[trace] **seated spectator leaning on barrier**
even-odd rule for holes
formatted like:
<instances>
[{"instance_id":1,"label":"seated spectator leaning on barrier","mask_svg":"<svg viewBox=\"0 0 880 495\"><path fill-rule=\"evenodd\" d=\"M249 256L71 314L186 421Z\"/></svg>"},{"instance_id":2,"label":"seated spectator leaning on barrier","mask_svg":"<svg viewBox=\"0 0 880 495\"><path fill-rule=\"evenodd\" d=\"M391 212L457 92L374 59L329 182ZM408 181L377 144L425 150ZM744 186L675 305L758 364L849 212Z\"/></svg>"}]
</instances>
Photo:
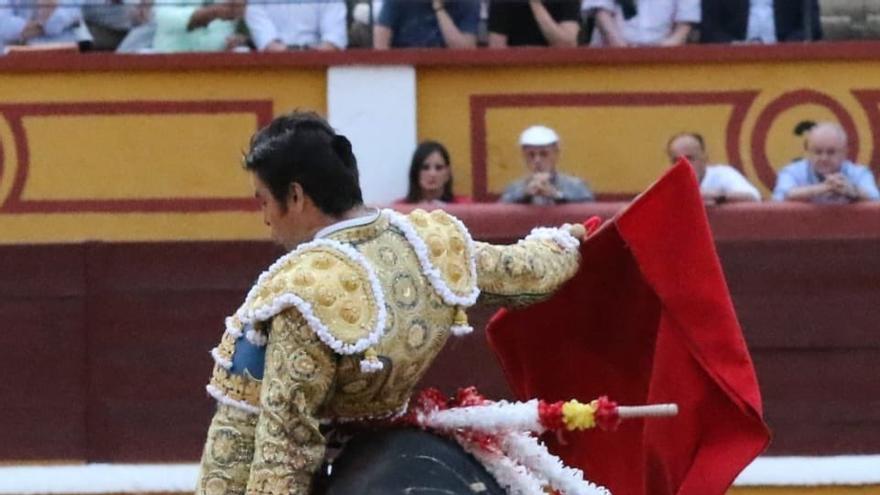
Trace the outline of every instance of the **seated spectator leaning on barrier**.
<instances>
[{"instance_id":1,"label":"seated spectator leaning on barrier","mask_svg":"<svg viewBox=\"0 0 880 495\"><path fill-rule=\"evenodd\" d=\"M82 21L82 15L81 8L76 1L63 1L63 6L59 6L59 0L46 0L38 2L34 0L7 0L0 9L0 51L6 45L33 45L49 43L62 43L69 42L74 43L78 41L76 30Z\"/></svg>"},{"instance_id":2,"label":"seated spectator leaning on barrier","mask_svg":"<svg viewBox=\"0 0 880 495\"><path fill-rule=\"evenodd\" d=\"M488 40L489 47L497 48L511 46L539 46L572 47L576 46L579 29L580 13L580 0L490 0L488 24L489 35Z\"/></svg>"},{"instance_id":3,"label":"seated spectator leaning on barrier","mask_svg":"<svg viewBox=\"0 0 880 495\"><path fill-rule=\"evenodd\" d=\"M760 201L760 193L743 175L732 166L723 164L707 165L708 155L706 151L704 139L697 133L686 132L673 135L667 143L667 153L673 165L680 157L686 158L692 166L697 176L700 186L700 191L704 201L708 204L721 204L727 202L737 202Z\"/></svg>"},{"instance_id":4,"label":"seated spectator leaning on barrier","mask_svg":"<svg viewBox=\"0 0 880 495\"><path fill-rule=\"evenodd\" d=\"M173 52L218 51L230 50L241 43L241 38L236 35L237 22L244 16L245 0L230 0L205 5L199 0L157 0L154 9L154 17L156 29L153 45L154 51L169 53Z\"/></svg>"},{"instance_id":5,"label":"seated spectator leaning on barrier","mask_svg":"<svg viewBox=\"0 0 880 495\"><path fill-rule=\"evenodd\" d=\"M822 39L819 0L809 0L811 11L805 12L803 1L781 0L702 0L702 20L700 28L700 39L702 43L718 43L741 42L769 43L812 40ZM811 24L808 34L805 29L807 15Z\"/></svg>"},{"instance_id":6,"label":"seated spectator leaning on barrier","mask_svg":"<svg viewBox=\"0 0 880 495\"><path fill-rule=\"evenodd\" d=\"M480 4L478 0L385 0L373 32L373 46L377 49L419 47L473 48L477 47L477 34L480 18Z\"/></svg>"},{"instance_id":7,"label":"seated spectator leaning on barrier","mask_svg":"<svg viewBox=\"0 0 880 495\"><path fill-rule=\"evenodd\" d=\"M525 203L546 205L560 203L593 201L593 194L585 182L579 178L559 173L556 168L560 153L559 138L555 131L545 126L533 126L528 128L521 134L519 142L525 164L529 171L527 176L514 182L506 188L499 201L507 203Z\"/></svg>"},{"instance_id":8,"label":"seated spectator leaning on barrier","mask_svg":"<svg viewBox=\"0 0 880 495\"><path fill-rule=\"evenodd\" d=\"M412 156L409 172L409 185L406 197L395 202L395 204L424 204L433 207L446 203L457 204L472 203L471 197L463 196L456 196L453 191L453 179L450 156L448 151L444 145L435 141L424 141L418 145Z\"/></svg>"},{"instance_id":9,"label":"seated spectator leaning on barrier","mask_svg":"<svg viewBox=\"0 0 880 495\"><path fill-rule=\"evenodd\" d=\"M582 8L588 16L594 16L596 28L592 34L590 45L596 46L612 46L616 47L637 46L680 46L686 43L694 25L699 24L701 19L700 0L583 0Z\"/></svg>"},{"instance_id":10,"label":"seated spectator leaning on barrier","mask_svg":"<svg viewBox=\"0 0 880 495\"><path fill-rule=\"evenodd\" d=\"M855 164L847 159L847 136L840 124L829 122L818 123L808 132L805 144L806 158L795 162L785 167L779 172L773 194L773 199L777 201L797 201L819 203L842 203L880 199L880 193L871 170L867 167Z\"/></svg>"},{"instance_id":11,"label":"seated spectator leaning on barrier","mask_svg":"<svg viewBox=\"0 0 880 495\"><path fill-rule=\"evenodd\" d=\"M254 2L248 4L245 15L246 22L255 46L259 51L276 52L301 49L338 50L346 48L348 41L346 0L291 0L283 2Z\"/></svg>"}]
</instances>

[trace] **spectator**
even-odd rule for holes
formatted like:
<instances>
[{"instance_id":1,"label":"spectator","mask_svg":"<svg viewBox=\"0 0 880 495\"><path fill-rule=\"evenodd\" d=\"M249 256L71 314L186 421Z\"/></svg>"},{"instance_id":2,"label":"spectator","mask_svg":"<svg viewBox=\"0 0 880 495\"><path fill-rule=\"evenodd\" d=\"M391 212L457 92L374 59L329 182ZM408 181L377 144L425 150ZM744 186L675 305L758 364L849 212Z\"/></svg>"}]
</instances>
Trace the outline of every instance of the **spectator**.
<instances>
[{"instance_id":1,"label":"spectator","mask_svg":"<svg viewBox=\"0 0 880 495\"><path fill-rule=\"evenodd\" d=\"M675 163L681 156L689 161L695 172L700 186L700 191L704 201L708 204L721 204L727 202L741 202L760 201L760 193L743 175L732 166L723 164L707 165L708 158L703 137L697 133L686 132L677 134L671 137L667 144L667 153L671 162Z\"/></svg>"},{"instance_id":2,"label":"spectator","mask_svg":"<svg viewBox=\"0 0 880 495\"><path fill-rule=\"evenodd\" d=\"M416 149L413 155L409 172L409 186L407 196L395 203L402 204L427 203L450 203L454 204L471 203L471 198L464 196L456 196L453 192L453 181L449 151L440 143L435 141L423 141Z\"/></svg>"},{"instance_id":3,"label":"spectator","mask_svg":"<svg viewBox=\"0 0 880 495\"><path fill-rule=\"evenodd\" d=\"M156 25L155 36L153 40L153 49L158 52L227 51L241 45L243 40L236 34L237 23L243 16L245 4L243 0L232 0L206 5L199 0L159 0L154 8L154 18Z\"/></svg>"},{"instance_id":4,"label":"spectator","mask_svg":"<svg viewBox=\"0 0 880 495\"><path fill-rule=\"evenodd\" d=\"M126 37L130 30L145 23L149 20L149 7L148 0L143 0L136 4L121 0L85 0L82 10L84 20L93 38L93 49L101 51L114 51Z\"/></svg>"},{"instance_id":5,"label":"spectator","mask_svg":"<svg viewBox=\"0 0 880 495\"><path fill-rule=\"evenodd\" d=\"M590 16L594 16L597 29L593 32L590 44L594 46L611 46L616 47L639 46L680 46L686 43L694 25L699 24L701 19L700 0L583 0L582 7Z\"/></svg>"},{"instance_id":6,"label":"spectator","mask_svg":"<svg viewBox=\"0 0 880 495\"><path fill-rule=\"evenodd\" d=\"M334 50L345 49L348 43L346 4L344 0L321 0L319 1L294 1L277 3L263 3L255 2L248 5L245 16L247 25L256 48L261 51L274 52L303 49Z\"/></svg>"},{"instance_id":7,"label":"spectator","mask_svg":"<svg viewBox=\"0 0 880 495\"><path fill-rule=\"evenodd\" d=\"M59 0L46 0L39 2L32 0L8 0L0 10L0 48L6 45L34 45L50 43L78 42L80 37L77 30L82 22L82 14L81 7L74 2L65 2L65 6L58 6Z\"/></svg>"},{"instance_id":8,"label":"spectator","mask_svg":"<svg viewBox=\"0 0 880 495\"><path fill-rule=\"evenodd\" d=\"M156 24L153 11L153 0L138 0L134 13L134 22L135 26L130 29L124 38L116 48L116 53L138 53L147 52L152 50L156 29Z\"/></svg>"},{"instance_id":9,"label":"spectator","mask_svg":"<svg viewBox=\"0 0 880 495\"><path fill-rule=\"evenodd\" d=\"M519 142L524 161L529 170L529 175L509 185L501 196L500 201L507 203L554 204L560 203L592 201L594 197L586 183L580 179L557 172L557 163L560 155L559 138L555 131L545 126L533 126L528 128L521 134Z\"/></svg>"},{"instance_id":10,"label":"spectator","mask_svg":"<svg viewBox=\"0 0 880 495\"><path fill-rule=\"evenodd\" d=\"M773 199L777 201L795 201L819 203L845 203L866 200L879 200L880 196L873 174L867 167L855 164L847 159L847 135L839 124L828 122L818 124L809 131L805 142L806 158L795 162L785 167L779 172L773 194Z\"/></svg>"},{"instance_id":11,"label":"spectator","mask_svg":"<svg viewBox=\"0 0 880 495\"><path fill-rule=\"evenodd\" d=\"M480 7L479 0L385 0L374 28L373 46L377 49L421 47L475 48L479 23Z\"/></svg>"},{"instance_id":12,"label":"spectator","mask_svg":"<svg viewBox=\"0 0 880 495\"><path fill-rule=\"evenodd\" d=\"M489 35L488 46L494 48L535 45L540 46L573 47L577 45L580 15L579 10L580 0L524 0L520 1L502 0L490 0L488 25Z\"/></svg>"},{"instance_id":13,"label":"spectator","mask_svg":"<svg viewBox=\"0 0 880 495\"><path fill-rule=\"evenodd\" d=\"M810 12L805 11L803 1L781 0L702 0L702 18L700 40L704 43L752 42L769 43L794 41L817 40L822 38L819 0L810 0ZM809 34L804 28L808 20L810 24Z\"/></svg>"}]
</instances>

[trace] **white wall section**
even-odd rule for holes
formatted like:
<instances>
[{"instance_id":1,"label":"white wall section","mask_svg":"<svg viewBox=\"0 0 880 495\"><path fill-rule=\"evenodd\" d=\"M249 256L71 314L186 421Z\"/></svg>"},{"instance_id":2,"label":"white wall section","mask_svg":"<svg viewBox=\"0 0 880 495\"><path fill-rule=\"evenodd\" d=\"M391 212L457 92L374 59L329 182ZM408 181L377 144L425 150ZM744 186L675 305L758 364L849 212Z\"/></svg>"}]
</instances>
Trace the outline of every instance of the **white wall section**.
<instances>
[{"instance_id":1,"label":"white wall section","mask_svg":"<svg viewBox=\"0 0 880 495\"><path fill-rule=\"evenodd\" d=\"M417 144L416 95L416 71L410 66L340 66L328 68L327 77L327 106L329 122L335 129L348 137L352 143L360 171L360 181L366 204L386 204L405 195L408 181L407 177L410 158Z\"/></svg>"}]
</instances>

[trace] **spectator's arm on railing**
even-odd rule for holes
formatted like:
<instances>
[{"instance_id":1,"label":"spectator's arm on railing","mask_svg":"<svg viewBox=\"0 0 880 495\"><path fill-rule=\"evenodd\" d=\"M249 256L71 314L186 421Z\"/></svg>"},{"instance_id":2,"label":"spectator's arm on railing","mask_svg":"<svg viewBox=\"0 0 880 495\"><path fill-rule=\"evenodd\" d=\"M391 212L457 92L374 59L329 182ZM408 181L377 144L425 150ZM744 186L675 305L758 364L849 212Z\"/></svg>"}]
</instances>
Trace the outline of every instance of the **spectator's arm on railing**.
<instances>
[{"instance_id":1,"label":"spectator's arm on railing","mask_svg":"<svg viewBox=\"0 0 880 495\"><path fill-rule=\"evenodd\" d=\"M26 40L34 28L39 26L35 23L29 23L27 19L13 15L11 9L0 9L0 42L4 43L12 43L21 40Z\"/></svg>"},{"instance_id":2,"label":"spectator's arm on railing","mask_svg":"<svg viewBox=\"0 0 880 495\"><path fill-rule=\"evenodd\" d=\"M373 49L385 50L391 48L393 32L393 27L397 22L397 15L400 11L395 4L395 0L386 0L383 3L380 11L373 28Z\"/></svg>"},{"instance_id":3,"label":"spectator's arm on railing","mask_svg":"<svg viewBox=\"0 0 880 495\"><path fill-rule=\"evenodd\" d=\"M476 47L476 28L479 21L479 8L473 9L476 16L476 20L467 19L466 23L473 26L469 32L463 30L458 27L446 9L443 0L433 0L432 5L435 12L438 24L445 43L446 47L458 49L467 49ZM462 26L466 29L470 28Z\"/></svg>"},{"instance_id":4,"label":"spectator's arm on railing","mask_svg":"<svg viewBox=\"0 0 880 495\"><path fill-rule=\"evenodd\" d=\"M72 26L82 20L82 11L80 6L72 7L74 6L57 7L56 0L51 3L56 5L54 8L50 8L48 15L43 24L43 30L47 36L55 36L59 35Z\"/></svg>"},{"instance_id":5,"label":"spectator's arm on railing","mask_svg":"<svg viewBox=\"0 0 880 495\"><path fill-rule=\"evenodd\" d=\"M373 32L373 49L384 50L389 49L391 45L392 32L390 28L377 23L374 25Z\"/></svg>"},{"instance_id":6,"label":"spectator's arm on railing","mask_svg":"<svg viewBox=\"0 0 880 495\"><path fill-rule=\"evenodd\" d=\"M694 26L699 24L702 18L701 0L678 0L676 4L676 9L673 20L673 28L670 34L660 44L660 46L680 46L686 44Z\"/></svg>"},{"instance_id":7,"label":"spectator's arm on railing","mask_svg":"<svg viewBox=\"0 0 880 495\"><path fill-rule=\"evenodd\" d=\"M253 42L258 51L282 51L287 49L281 41L278 35L277 30L268 13L264 4L252 3L247 6L245 13L245 20Z\"/></svg>"},{"instance_id":8,"label":"spectator's arm on railing","mask_svg":"<svg viewBox=\"0 0 880 495\"><path fill-rule=\"evenodd\" d=\"M629 45L625 39L615 17L615 13L608 9L600 8L595 11L596 25L600 31L605 41L606 45L614 47L625 47Z\"/></svg>"},{"instance_id":9,"label":"spectator's arm on railing","mask_svg":"<svg viewBox=\"0 0 880 495\"><path fill-rule=\"evenodd\" d=\"M660 46L668 47L675 46L681 46L685 44L692 30L692 25L689 23L675 23L672 31L668 37L661 41Z\"/></svg>"},{"instance_id":10,"label":"spectator's arm on railing","mask_svg":"<svg viewBox=\"0 0 880 495\"><path fill-rule=\"evenodd\" d=\"M321 42L317 48L327 50L344 49L348 46L348 37L346 19L346 4L343 0L339 0L322 4L320 23L320 34Z\"/></svg>"},{"instance_id":11,"label":"spectator's arm on railing","mask_svg":"<svg viewBox=\"0 0 880 495\"><path fill-rule=\"evenodd\" d=\"M577 38L579 30L579 24L575 21L564 20L557 23L543 4L541 0L529 0L529 4L536 21L542 33L550 46L561 47L573 47L577 45Z\"/></svg>"}]
</instances>

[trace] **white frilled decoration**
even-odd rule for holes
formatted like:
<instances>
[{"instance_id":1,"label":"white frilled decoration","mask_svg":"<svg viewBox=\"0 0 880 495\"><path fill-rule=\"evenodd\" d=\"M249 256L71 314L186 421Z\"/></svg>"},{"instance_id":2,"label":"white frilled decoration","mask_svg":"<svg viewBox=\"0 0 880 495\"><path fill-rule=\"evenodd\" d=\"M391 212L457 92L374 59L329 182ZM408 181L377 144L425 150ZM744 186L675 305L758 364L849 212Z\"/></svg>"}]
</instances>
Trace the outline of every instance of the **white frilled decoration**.
<instances>
[{"instance_id":1,"label":"white frilled decoration","mask_svg":"<svg viewBox=\"0 0 880 495\"><path fill-rule=\"evenodd\" d=\"M246 297L245 303L234 315L226 320L226 333L237 339L243 336L258 347L264 347L268 341L265 332L256 329L256 323L267 321L288 308L296 308L319 338L339 355L365 354L359 365L362 372L369 373L383 369L383 365L374 348L384 334L387 318L384 294L374 269L364 256L349 245L331 239L321 238L301 245L296 249L278 259L261 275ZM310 302L291 291L280 294L270 301L258 307L252 306L260 287L274 277L291 260L315 248L328 248L345 257L359 266L367 275L371 293L376 305L377 314L375 324L366 336L354 342L348 343L338 339L316 314ZM232 362L220 355L216 347L212 352L216 362L228 370ZM248 323L254 327L246 332L242 331Z\"/></svg>"},{"instance_id":2,"label":"white frilled decoration","mask_svg":"<svg viewBox=\"0 0 880 495\"><path fill-rule=\"evenodd\" d=\"M476 283L477 278L476 269L476 249L472 238L466 226L459 220L451 216L446 216L454 224L464 238L470 279L474 282L472 289L463 295L456 294L449 286L442 276L441 271L431 262L428 247L406 216L387 208L384 212L389 217L391 224L398 228L412 247L419 261L423 273L435 291L444 303L455 308L454 321L449 331L455 336L464 336L474 331L468 321L466 309L474 305L480 293Z\"/></svg>"}]
</instances>

